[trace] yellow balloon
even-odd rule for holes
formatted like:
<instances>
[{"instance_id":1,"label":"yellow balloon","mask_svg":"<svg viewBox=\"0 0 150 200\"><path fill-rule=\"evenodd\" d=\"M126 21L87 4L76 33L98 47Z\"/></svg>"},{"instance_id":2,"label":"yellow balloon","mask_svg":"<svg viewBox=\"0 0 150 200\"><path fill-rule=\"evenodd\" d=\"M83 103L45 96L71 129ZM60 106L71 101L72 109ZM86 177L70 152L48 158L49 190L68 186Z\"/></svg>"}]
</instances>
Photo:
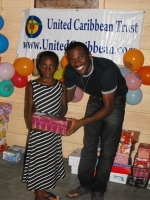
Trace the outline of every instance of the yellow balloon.
<instances>
[{"instance_id":1,"label":"yellow balloon","mask_svg":"<svg viewBox=\"0 0 150 200\"><path fill-rule=\"evenodd\" d=\"M66 68L68 64L69 64L67 55L64 55L62 58L60 63L62 68Z\"/></svg>"},{"instance_id":2,"label":"yellow balloon","mask_svg":"<svg viewBox=\"0 0 150 200\"><path fill-rule=\"evenodd\" d=\"M63 79L64 69L59 69L54 73L53 78L54 78L58 80L60 80L62 77Z\"/></svg>"}]
</instances>

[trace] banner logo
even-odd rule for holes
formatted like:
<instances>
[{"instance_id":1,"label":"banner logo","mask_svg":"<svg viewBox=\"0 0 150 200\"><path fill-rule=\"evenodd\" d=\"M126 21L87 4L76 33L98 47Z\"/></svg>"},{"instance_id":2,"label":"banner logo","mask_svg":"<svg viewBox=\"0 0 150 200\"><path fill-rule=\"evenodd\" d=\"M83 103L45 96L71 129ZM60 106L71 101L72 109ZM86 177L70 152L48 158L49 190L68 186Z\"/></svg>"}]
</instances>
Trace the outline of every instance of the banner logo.
<instances>
[{"instance_id":1,"label":"banner logo","mask_svg":"<svg viewBox=\"0 0 150 200\"><path fill-rule=\"evenodd\" d=\"M25 30L26 34L28 37L29 38L35 38L39 36L42 30L42 23L40 19L36 16L32 15L33 16L29 16L26 22Z\"/></svg>"}]
</instances>

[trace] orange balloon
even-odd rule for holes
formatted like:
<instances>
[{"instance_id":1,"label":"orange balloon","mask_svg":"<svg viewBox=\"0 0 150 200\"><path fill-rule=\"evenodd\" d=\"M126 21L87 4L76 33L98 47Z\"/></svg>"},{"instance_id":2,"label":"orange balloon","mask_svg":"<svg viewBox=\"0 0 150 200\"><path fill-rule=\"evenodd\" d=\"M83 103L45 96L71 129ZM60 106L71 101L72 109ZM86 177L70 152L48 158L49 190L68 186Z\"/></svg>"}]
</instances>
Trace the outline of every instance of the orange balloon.
<instances>
[{"instance_id":1,"label":"orange balloon","mask_svg":"<svg viewBox=\"0 0 150 200\"><path fill-rule=\"evenodd\" d=\"M64 68L66 68L68 64L69 64L67 55L64 55L62 58L60 64L61 62L61 67Z\"/></svg>"},{"instance_id":2,"label":"orange balloon","mask_svg":"<svg viewBox=\"0 0 150 200\"><path fill-rule=\"evenodd\" d=\"M150 66L143 66L143 67L139 69L137 73L140 75L142 80L142 84L146 85L150 85Z\"/></svg>"},{"instance_id":3,"label":"orange balloon","mask_svg":"<svg viewBox=\"0 0 150 200\"><path fill-rule=\"evenodd\" d=\"M64 78L63 77L59 79L59 81L64 82L65 82Z\"/></svg>"},{"instance_id":4,"label":"orange balloon","mask_svg":"<svg viewBox=\"0 0 150 200\"><path fill-rule=\"evenodd\" d=\"M144 60L144 56L142 52L140 50L136 49L132 49L128 50L124 55L123 58L123 62L126 68L127 68L132 71L137 71L143 66Z\"/></svg>"},{"instance_id":5,"label":"orange balloon","mask_svg":"<svg viewBox=\"0 0 150 200\"><path fill-rule=\"evenodd\" d=\"M27 76L33 73L34 69L34 64L32 60L26 57L19 57L21 58L17 58L14 62L14 67L17 73L22 76Z\"/></svg>"}]
</instances>

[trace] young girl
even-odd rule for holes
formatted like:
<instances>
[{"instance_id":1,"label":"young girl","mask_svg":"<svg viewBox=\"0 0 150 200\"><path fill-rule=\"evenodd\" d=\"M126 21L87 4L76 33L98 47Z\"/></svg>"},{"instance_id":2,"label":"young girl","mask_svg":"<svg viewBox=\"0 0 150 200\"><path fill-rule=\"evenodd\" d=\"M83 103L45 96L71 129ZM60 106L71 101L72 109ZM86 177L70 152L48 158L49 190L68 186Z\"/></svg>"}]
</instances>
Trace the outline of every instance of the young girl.
<instances>
[{"instance_id":1,"label":"young girl","mask_svg":"<svg viewBox=\"0 0 150 200\"><path fill-rule=\"evenodd\" d=\"M44 132L32 130L31 124L32 122L32 115L35 109L38 112L48 114L56 115L65 116L67 109L66 87L63 83L53 78L53 76L58 67L59 59L57 55L53 52L49 51L45 51L40 54L39 58L39 62L38 66L40 71L41 77L29 82L27 89L27 124L30 132L27 150L24 168L22 182L27 182L27 186L28 190L34 190L35 200L58 200L59 197L51 193L46 191L46 189L51 189L55 187L56 181L65 177L64 165L63 161L62 150L61 135L53 132L44 131Z\"/></svg>"}]
</instances>

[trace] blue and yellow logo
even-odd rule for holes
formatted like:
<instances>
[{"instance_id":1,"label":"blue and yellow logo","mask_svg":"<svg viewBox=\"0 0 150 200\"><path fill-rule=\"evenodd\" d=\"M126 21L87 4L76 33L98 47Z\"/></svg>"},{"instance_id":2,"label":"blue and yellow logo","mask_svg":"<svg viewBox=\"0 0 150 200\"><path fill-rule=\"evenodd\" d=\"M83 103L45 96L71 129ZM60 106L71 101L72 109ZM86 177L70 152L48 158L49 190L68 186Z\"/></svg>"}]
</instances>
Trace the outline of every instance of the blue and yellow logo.
<instances>
[{"instance_id":1,"label":"blue and yellow logo","mask_svg":"<svg viewBox=\"0 0 150 200\"><path fill-rule=\"evenodd\" d=\"M40 34L42 30L42 23L40 19L36 16L29 16L26 23L25 29L26 35L30 38L35 38L40 35Z\"/></svg>"}]
</instances>

